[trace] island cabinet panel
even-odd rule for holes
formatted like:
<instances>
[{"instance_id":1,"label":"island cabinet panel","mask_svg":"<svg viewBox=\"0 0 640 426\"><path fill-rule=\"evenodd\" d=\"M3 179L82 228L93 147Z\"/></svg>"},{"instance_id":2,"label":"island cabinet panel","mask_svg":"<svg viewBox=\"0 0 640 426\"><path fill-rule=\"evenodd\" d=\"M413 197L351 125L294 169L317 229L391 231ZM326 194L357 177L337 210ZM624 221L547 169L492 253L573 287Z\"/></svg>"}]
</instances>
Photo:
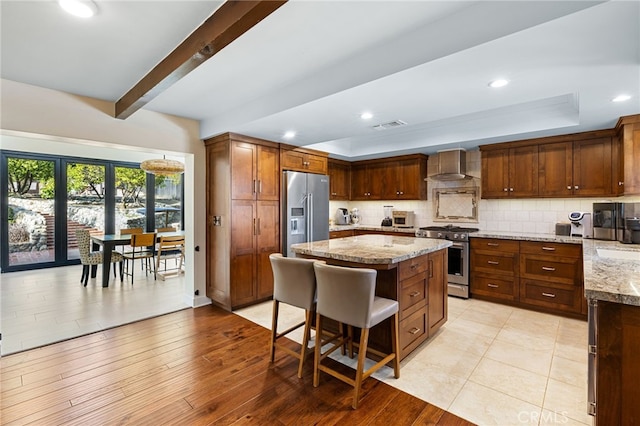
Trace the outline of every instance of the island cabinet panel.
<instances>
[{"instance_id":1,"label":"island cabinet panel","mask_svg":"<svg viewBox=\"0 0 640 426\"><path fill-rule=\"evenodd\" d=\"M582 246L577 244L531 241L524 241L478 238L472 238L470 242L471 252L471 281L470 285L472 296L493 301L581 318L586 318L586 300L583 293Z\"/></svg>"},{"instance_id":2,"label":"island cabinet panel","mask_svg":"<svg viewBox=\"0 0 640 426\"><path fill-rule=\"evenodd\" d=\"M329 238L331 239L338 238L351 237L355 235L355 231L353 230L340 230L336 231L330 231L329 234Z\"/></svg>"},{"instance_id":3,"label":"island cabinet panel","mask_svg":"<svg viewBox=\"0 0 640 426\"><path fill-rule=\"evenodd\" d=\"M596 402L596 413L594 425L598 426L619 425L632 425L640 423L640 385L640 362L640 307L602 301L597 301L596 354L595 388Z\"/></svg>"},{"instance_id":4,"label":"island cabinet panel","mask_svg":"<svg viewBox=\"0 0 640 426\"><path fill-rule=\"evenodd\" d=\"M330 179L330 200L349 200L351 191L351 166L349 162L329 159L328 162L328 172Z\"/></svg>"},{"instance_id":5,"label":"island cabinet panel","mask_svg":"<svg viewBox=\"0 0 640 426\"><path fill-rule=\"evenodd\" d=\"M445 273L448 269L448 256L445 255L445 251L438 252L429 254L428 291L428 314L429 336L431 336L447 321L448 315L448 297L447 278Z\"/></svg>"},{"instance_id":6,"label":"island cabinet panel","mask_svg":"<svg viewBox=\"0 0 640 426\"><path fill-rule=\"evenodd\" d=\"M278 143L227 133L205 141L207 154L207 296L218 306L230 310L268 299L273 295L273 277L268 259L268 254L280 251L279 225L280 209L279 204L280 172L279 161L280 155Z\"/></svg>"}]
</instances>

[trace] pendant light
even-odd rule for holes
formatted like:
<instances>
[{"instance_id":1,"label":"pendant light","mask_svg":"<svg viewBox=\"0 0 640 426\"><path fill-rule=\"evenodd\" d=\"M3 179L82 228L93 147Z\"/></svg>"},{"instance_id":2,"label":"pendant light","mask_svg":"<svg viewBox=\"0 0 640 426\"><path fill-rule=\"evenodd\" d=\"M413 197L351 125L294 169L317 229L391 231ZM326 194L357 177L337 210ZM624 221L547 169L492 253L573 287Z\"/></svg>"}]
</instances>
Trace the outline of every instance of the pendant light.
<instances>
[{"instance_id":1,"label":"pendant light","mask_svg":"<svg viewBox=\"0 0 640 426\"><path fill-rule=\"evenodd\" d=\"M156 175L160 175L167 176L171 175L184 173L184 165L182 162L174 160L167 160L164 155L162 159L157 159L145 160L140 164L140 168L146 172Z\"/></svg>"}]
</instances>

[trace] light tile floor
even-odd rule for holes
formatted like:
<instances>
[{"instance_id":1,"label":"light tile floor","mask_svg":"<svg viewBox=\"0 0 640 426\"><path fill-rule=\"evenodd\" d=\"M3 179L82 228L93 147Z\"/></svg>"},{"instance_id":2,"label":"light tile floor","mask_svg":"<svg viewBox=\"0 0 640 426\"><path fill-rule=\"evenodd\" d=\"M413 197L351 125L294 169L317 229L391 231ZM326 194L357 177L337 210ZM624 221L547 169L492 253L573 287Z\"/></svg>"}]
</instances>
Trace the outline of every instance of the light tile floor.
<instances>
[{"instance_id":1,"label":"light tile floor","mask_svg":"<svg viewBox=\"0 0 640 426\"><path fill-rule=\"evenodd\" d=\"M67 339L190 307L184 301L184 275L155 281L152 276L136 271L134 284L125 276L124 283L112 276L108 288L101 288L101 267L98 268L97 278L90 279L86 288L80 282L82 265L0 274L0 303L1 315L0 330L2 334L1 354L5 355Z\"/></svg>"},{"instance_id":2,"label":"light tile floor","mask_svg":"<svg viewBox=\"0 0 640 426\"><path fill-rule=\"evenodd\" d=\"M475 423L482 425L592 425L592 417L586 414L587 398L587 322L471 299L465 300L450 297L448 321L436 334L402 362L400 379L394 379L392 369L385 367L373 375L380 380ZM243 317L270 329L272 302L267 302L235 312ZM281 304L280 330L303 319L303 310ZM355 360L337 355L338 359L348 365L355 365ZM291 334L294 340L301 341L301 330Z\"/></svg>"}]
</instances>

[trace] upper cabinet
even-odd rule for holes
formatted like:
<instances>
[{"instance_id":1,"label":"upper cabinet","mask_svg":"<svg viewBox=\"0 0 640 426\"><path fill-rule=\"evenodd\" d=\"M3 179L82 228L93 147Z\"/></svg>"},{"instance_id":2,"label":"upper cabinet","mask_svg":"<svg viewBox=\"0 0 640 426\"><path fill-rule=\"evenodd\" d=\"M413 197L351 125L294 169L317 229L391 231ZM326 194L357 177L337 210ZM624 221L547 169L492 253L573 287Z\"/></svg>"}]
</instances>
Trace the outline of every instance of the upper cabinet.
<instances>
[{"instance_id":1,"label":"upper cabinet","mask_svg":"<svg viewBox=\"0 0 640 426\"><path fill-rule=\"evenodd\" d=\"M231 145L231 171L232 175L231 186L231 198L237 200L262 200L279 201L279 151L277 147L266 146L234 141Z\"/></svg>"},{"instance_id":2,"label":"upper cabinet","mask_svg":"<svg viewBox=\"0 0 640 426\"><path fill-rule=\"evenodd\" d=\"M282 170L290 170L297 171L320 174L328 174L327 154L322 152L281 144L280 159L280 163Z\"/></svg>"},{"instance_id":3,"label":"upper cabinet","mask_svg":"<svg viewBox=\"0 0 640 426\"><path fill-rule=\"evenodd\" d=\"M623 171L619 167L620 159L625 155L621 146L617 145L613 130L604 130L584 133L481 146L482 160L482 198L495 198L518 197L522 198L551 197L590 197L619 195ZM638 145L636 156L640 154L640 141ZM636 176L630 176L631 182Z\"/></svg>"},{"instance_id":4,"label":"upper cabinet","mask_svg":"<svg viewBox=\"0 0 640 426\"><path fill-rule=\"evenodd\" d=\"M640 166L640 115L621 117L616 127L616 140L617 144L615 152L618 154L617 158L619 165L615 172L616 183L619 189L618 193L626 195L636 195L640 194L640 173L637 171Z\"/></svg>"},{"instance_id":5,"label":"upper cabinet","mask_svg":"<svg viewBox=\"0 0 640 426\"><path fill-rule=\"evenodd\" d=\"M532 197L538 196L538 146L523 146L511 148L484 150L481 146L482 156L482 198Z\"/></svg>"},{"instance_id":6,"label":"upper cabinet","mask_svg":"<svg viewBox=\"0 0 640 426\"><path fill-rule=\"evenodd\" d=\"M427 183L423 180L427 175L427 156L422 154L414 154L405 156L354 162L351 169L351 200L392 200L396 199L413 200L427 200Z\"/></svg>"},{"instance_id":7,"label":"upper cabinet","mask_svg":"<svg viewBox=\"0 0 640 426\"><path fill-rule=\"evenodd\" d=\"M351 182L351 166L349 162L340 160L330 159L328 161L328 172L330 179L330 200L350 200Z\"/></svg>"}]
</instances>

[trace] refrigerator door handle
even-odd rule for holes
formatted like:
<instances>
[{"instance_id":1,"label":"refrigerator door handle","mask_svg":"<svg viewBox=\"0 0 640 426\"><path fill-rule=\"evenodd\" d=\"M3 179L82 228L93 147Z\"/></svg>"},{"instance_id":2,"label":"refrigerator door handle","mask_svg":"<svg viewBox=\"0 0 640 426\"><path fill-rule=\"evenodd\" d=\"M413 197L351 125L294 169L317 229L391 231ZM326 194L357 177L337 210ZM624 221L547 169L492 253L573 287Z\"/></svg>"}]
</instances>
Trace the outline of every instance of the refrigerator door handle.
<instances>
[{"instance_id":1,"label":"refrigerator door handle","mask_svg":"<svg viewBox=\"0 0 640 426\"><path fill-rule=\"evenodd\" d=\"M310 242L314 241L313 232L314 217L313 216L313 194L309 193L307 197L308 203L308 218L309 222L308 227L308 242Z\"/></svg>"}]
</instances>

